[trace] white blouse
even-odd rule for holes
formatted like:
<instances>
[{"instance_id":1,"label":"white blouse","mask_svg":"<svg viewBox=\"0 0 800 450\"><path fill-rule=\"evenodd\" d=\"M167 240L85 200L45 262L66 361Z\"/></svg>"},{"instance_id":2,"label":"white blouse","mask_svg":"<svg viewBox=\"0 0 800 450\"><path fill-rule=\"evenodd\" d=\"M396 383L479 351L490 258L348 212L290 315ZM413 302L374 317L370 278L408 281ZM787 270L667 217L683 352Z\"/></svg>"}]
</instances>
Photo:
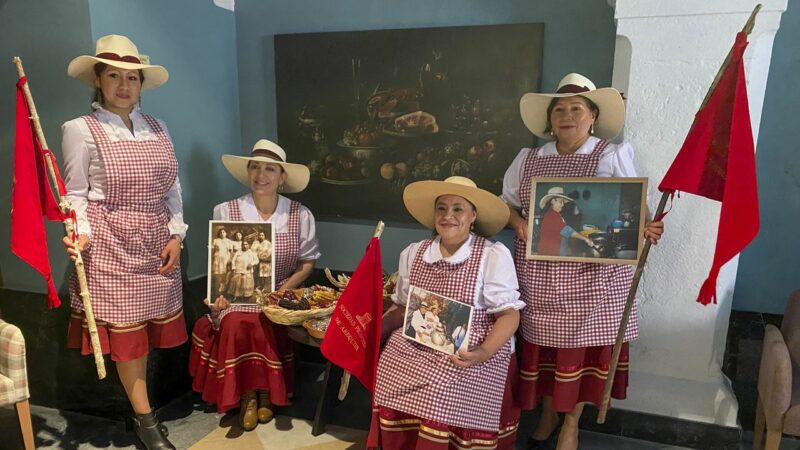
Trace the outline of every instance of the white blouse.
<instances>
[{"instance_id":1,"label":"white blouse","mask_svg":"<svg viewBox=\"0 0 800 450\"><path fill-rule=\"evenodd\" d=\"M76 213L78 224L78 233L91 236L91 230L86 213L89 201L98 201L106 199L104 194L107 181L106 171L90 129L84 119L79 117L62 124L62 149L67 197ZM136 141L155 140L158 135L149 127L137 104L130 115L133 125L133 134L127 127L119 116L102 108L101 104L93 103L94 114L111 141L132 140ZM168 229L171 235L177 235L184 239L188 226L184 223L180 182L177 177L174 183L166 194L165 201L169 215ZM158 123L169 137L165 124L157 119Z\"/></svg>"},{"instance_id":2,"label":"white blouse","mask_svg":"<svg viewBox=\"0 0 800 450\"><path fill-rule=\"evenodd\" d=\"M510 308L521 310L526 304L520 300L519 288L513 260L510 252L502 243L487 241L479 268L475 291L474 306L479 309L486 309L488 313L493 314ZM392 295L393 302L404 307L407 301L409 290L409 274L411 266L422 243L418 242L410 245L403 250L400 256L398 277L395 291ZM456 264L464 261L470 256L475 235L470 234L469 238L456 253L446 258L442 256L439 245L440 239L438 235L421 258L427 263L434 263L442 259L449 263Z\"/></svg>"},{"instance_id":3,"label":"white blouse","mask_svg":"<svg viewBox=\"0 0 800 450\"><path fill-rule=\"evenodd\" d=\"M279 195L276 210L270 218L266 220L262 219L253 201L252 194L249 193L237 199L243 221L250 222L265 222L274 224L276 234L288 232L291 201L287 198ZM299 219L300 235L297 259L301 261L317 260L321 255L315 231L315 220L309 209L302 205L299 209ZM214 206L213 215L213 220L231 221L230 212L228 202L224 202Z\"/></svg>"},{"instance_id":4,"label":"white blouse","mask_svg":"<svg viewBox=\"0 0 800 450\"><path fill-rule=\"evenodd\" d=\"M609 143L603 152L598 163L596 177L637 177L633 161L634 155L632 146L626 142L619 144ZM523 148L508 168L504 176L502 198L505 202L516 209L522 209L519 192L524 164L531 149ZM591 135L588 139L574 154L591 154L600 139ZM555 141L550 141L539 148L538 156L558 155Z\"/></svg>"}]
</instances>

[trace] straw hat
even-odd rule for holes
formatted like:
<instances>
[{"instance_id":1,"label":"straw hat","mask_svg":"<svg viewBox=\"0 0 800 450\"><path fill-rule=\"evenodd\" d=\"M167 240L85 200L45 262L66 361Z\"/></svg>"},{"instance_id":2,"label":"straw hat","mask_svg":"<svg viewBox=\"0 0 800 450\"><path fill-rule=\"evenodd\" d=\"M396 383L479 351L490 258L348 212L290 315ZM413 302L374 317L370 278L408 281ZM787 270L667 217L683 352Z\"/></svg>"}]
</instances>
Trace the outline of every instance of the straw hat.
<instances>
[{"instance_id":1,"label":"straw hat","mask_svg":"<svg viewBox=\"0 0 800 450\"><path fill-rule=\"evenodd\" d=\"M539 204L539 208L544 209L548 202L553 198L562 198L566 201L571 202L575 200L565 195L564 194L564 188L556 186L549 189L547 194L540 199Z\"/></svg>"},{"instance_id":2,"label":"straw hat","mask_svg":"<svg viewBox=\"0 0 800 450\"><path fill-rule=\"evenodd\" d=\"M443 181L433 180L420 181L409 184L403 192L403 201L408 211L418 222L431 229L435 229L434 214L435 199L443 195L456 195L464 198L475 206L477 214L475 229L478 234L488 237L497 233L507 224L510 212L507 205L497 196L485 190L478 188L474 182L468 178L457 176L452 176Z\"/></svg>"},{"instance_id":3,"label":"straw hat","mask_svg":"<svg viewBox=\"0 0 800 450\"><path fill-rule=\"evenodd\" d=\"M74 58L70 63L67 70L68 75L94 88L96 76L93 67L98 63L104 63L114 67L126 70L141 69L144 74L144 81L142 85L142 90L152 89L160 86L167 82L169 75L166 69L159 65L149 65L149 56L140 54L137 48L128 37L117 35L108 35L97 39L95 56L84 55Z\"/></svg>"},{"instance_id":4,"label":"straw hat","mask_svg":"<svg viewBox=\"0 0 800 450\"><path fill-rule=\"evenodd\" d=\"M625 107L620 92L613 88L603 88L597 89L592 81L582 75L575 73L570 73L560 81L555 94L529 93L523 95L520 101L520 109L522 120L532 133L541 138L550 139L554 138L546 130L548 122L547 110L553 98L571 97L577 95L588 98L598 106L600 112L594 124L594 135L603 139L612 139L620 133L624 125Z\"/></svg>"},{"instance_id":5,"label":"straw hat","mask_svg":"<svg viewBox=\"0 0 800 450\"><path fill-rule=\"evenodd\" d=\"M247 171L247 164L251 161L263 162L277 164L282 166L287 175L284 185L283 193L295 193L304 190L308 184L310 176L309 170L305 165L292 163L287 163L286 153L280 146L266 139L261 139L254 145L250 157L238 156L226 154L222 156L222 162L233 177L246 186L250 187L249 177Z\"/></svg>"}]
</instances>

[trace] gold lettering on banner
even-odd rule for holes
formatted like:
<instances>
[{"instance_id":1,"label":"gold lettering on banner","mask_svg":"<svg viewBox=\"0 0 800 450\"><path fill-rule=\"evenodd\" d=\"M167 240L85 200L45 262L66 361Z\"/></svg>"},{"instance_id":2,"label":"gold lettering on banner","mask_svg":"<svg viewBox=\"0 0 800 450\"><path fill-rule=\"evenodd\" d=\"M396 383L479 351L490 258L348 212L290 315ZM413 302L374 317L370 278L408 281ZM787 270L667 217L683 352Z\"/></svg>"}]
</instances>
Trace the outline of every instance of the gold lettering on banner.
<instances>
[{"instance_id":1,"label":"gold lettering on banner","mask_svg":"<svg viewBox=\"0 0 800 450\"><path fill-rule=\"evenodd\" d=\"M343 323L339 317L335 318L336 325L339 329L356 351L360 350L358 343L353 337L349 330L345 327Z\"/></svg>"}]
</instances>

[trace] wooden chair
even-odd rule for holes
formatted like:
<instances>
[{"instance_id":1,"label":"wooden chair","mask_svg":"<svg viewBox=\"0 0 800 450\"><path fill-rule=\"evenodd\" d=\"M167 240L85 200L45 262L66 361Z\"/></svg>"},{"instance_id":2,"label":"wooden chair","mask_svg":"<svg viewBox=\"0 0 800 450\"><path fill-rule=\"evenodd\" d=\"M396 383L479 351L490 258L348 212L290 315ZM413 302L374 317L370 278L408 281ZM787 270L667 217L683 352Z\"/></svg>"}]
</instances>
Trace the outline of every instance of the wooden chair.
<instances>
[{"instance_id":1,"label":"wooden chair","mask_svg":"<svg viewBox=\"0 0 800 450\"><path fill-rule=\"evenodd\" d=\"M25 352L25 341L19 328L0 319L0 406L14 404L17 414L25 450L31 450L35 449L30 411Z\"/></svg>"},{"instance_id":2,"label":"wooden chair","mask_svg":"<svg viewBox=\"0 0 800 450\"><path fill-rule=\"evenodd\" d=\"M783 433L800 437L800 289L792 294L786 307L781 329L771 325L766 326L758 384L758 397L754 435L754 450L778 450ZM766 433L766 447L762 446Z\"/></svg>"}]
</instances>

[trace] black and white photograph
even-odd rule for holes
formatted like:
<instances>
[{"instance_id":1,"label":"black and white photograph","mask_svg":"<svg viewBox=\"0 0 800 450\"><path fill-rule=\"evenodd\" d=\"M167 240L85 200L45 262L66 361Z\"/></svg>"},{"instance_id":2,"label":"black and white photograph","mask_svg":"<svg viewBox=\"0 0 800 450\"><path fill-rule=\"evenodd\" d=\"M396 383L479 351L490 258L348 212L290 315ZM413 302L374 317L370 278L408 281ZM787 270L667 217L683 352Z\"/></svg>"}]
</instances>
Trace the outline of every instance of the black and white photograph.
<instances>
[{"instance_id":1,"label":"black and white photograph","mask_svg":"<svg viewBox=\"0 0 800 450\"><path fill-rule=\"evenodd\" d=\"M222 295L230 302L236 304L256 304L256 293L268 293L274 291L274 268L273 259L274 231L271 223L257 222L240 222L210 221L209 230L209 256L208 299L215 299Z\"/></svg>"},{"instance_id":2,"label":"black and white photograph","mask_svg":"<svg viewBox=\"0 0 800 450\"><path fill-rule=\"evenodd\" d=\"M459 350L466 350L469 342L469 333L471 326L472 306L439 295L418 287L411 286L407 300L404 324L404 337L443 353L454 354Z\"/></svg>"},{"instance_id":3,"label":"black and white photograph","mask_svg":"<svg viewBox=\"0 0 800 450\"><path fill-rule=\"evenodd\" d=\"M643 237L646 213L647 178L615 178L594 177L590 178L533 178L531 185L531 202L529 209L527 259L624 264L636 264L643 247Z\"/></svg>"}]
</instances>

